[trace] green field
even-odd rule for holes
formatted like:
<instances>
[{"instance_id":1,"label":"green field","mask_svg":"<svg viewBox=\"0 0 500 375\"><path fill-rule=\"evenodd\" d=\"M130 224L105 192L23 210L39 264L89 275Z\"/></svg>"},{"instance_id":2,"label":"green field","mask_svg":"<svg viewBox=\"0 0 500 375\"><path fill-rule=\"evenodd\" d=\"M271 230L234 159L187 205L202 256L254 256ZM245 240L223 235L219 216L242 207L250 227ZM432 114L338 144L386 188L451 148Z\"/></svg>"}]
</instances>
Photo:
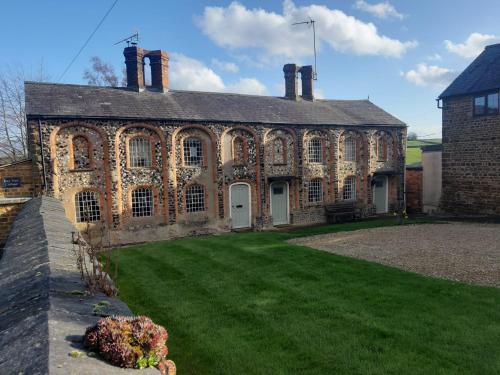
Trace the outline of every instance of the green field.
<instances>
[{"instance_id":1,"label":"green field","mask_svg":"<svg viewBox=\"0 0 500 375\"><path fill-rule=\"evenodd\" d=\"M441 144L441 139L422 139L424 140L410 141L407 142L406 161L406 165L415 164L413 163L421 162L421 151L420 147L426 145Z\"/></svg>"},{"instance_id":2,"label":"green field","mask_svg":"<svg viewBox=\"0 0 500 375\"><path fill-rule=\"evenodd\" d=\"M169 330L169 358L176 362L179 374L322 374L499 374L500 367L500 289L474 286L426 277L377 264L288 244L287 239L305 235L395 224L395 218L319 227L291 232L256 232L192 238L133 246L113 251L113 259L119 263L119 274L116 281L122 298L136 314L145 314Z\"/></svg>"}]
</instances>

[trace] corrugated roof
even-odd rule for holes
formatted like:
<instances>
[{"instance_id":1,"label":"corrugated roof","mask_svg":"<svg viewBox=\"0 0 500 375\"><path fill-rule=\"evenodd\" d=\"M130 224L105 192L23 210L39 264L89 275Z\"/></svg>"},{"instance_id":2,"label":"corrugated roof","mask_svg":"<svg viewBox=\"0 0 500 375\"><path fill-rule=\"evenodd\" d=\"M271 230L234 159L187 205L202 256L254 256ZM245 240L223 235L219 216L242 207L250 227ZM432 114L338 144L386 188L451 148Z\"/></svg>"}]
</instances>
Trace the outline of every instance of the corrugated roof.
<instances>
[{"instance_id":1,"label":"corrugated roof","mask_svg":"<svg viewBox=\"0 0 500 375\"><path fill-rule=\"evenodd\" d=\"M500 89L500 44L495 44L486 47L484 51L447 87L439 97L440 99L453 96L466 95L481 92Z\"/></svg>"},{"instance_id":2,"label":"corrugated roof","mask_svg":"<svg viewBox=\"0 0 500 375\"><path fill-rule=\"evenodd\" d=\"M79 85L25 82L26 112L28 116L55 117L146 119L237 122L242 123L273 123L313 125L381 125L404 126L404 123L367 100L318 100L312 101L302 100L294 101L278 97L220 93L172 90L166 93L145 91L137 92L121 88L102 87Z\"/></svg>"}]
</instances>

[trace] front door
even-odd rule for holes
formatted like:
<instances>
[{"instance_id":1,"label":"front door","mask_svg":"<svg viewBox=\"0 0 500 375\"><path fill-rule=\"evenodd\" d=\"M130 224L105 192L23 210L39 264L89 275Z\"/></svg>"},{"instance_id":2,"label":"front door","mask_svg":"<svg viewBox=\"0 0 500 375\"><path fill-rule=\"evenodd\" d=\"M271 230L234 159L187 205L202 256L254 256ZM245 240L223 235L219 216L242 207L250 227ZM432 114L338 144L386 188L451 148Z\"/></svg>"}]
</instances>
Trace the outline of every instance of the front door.
<instances>
[{"instance_id":1,"label":"front door","mask_svg":"<svg viewBox=\"0 0 500 375\"><path fill-rule=\"evenodd\" d=\"M238 184L233 184L231 187L231 210L232 228L236 229L239 228L247 228L251 226L250 209L250 194L249 185L240 183Z\"/></svg>"},{"instance_id":2,"label":"front door","mask_svg":"<svg viewBox=\"0 0 500 375\"><path fill-rule=\"evenodd\" d=\"M378 214L387 213L388 209L387 205L388 195L388 185L386 176L377 176L374 178L373 193L373 202L375 206L376 212Z\"/></svg>"},{"instance_id":3,"label":"front door","mask_svg":"<svg viewBox=\"0 0 500 375\"><path fill-rule=\"evenodd\" d=\"M273 225L279 225L288 224L288 184L285 182L275 182L271 184L271 212L273 223Z\"/></svg>"}]
</instances>

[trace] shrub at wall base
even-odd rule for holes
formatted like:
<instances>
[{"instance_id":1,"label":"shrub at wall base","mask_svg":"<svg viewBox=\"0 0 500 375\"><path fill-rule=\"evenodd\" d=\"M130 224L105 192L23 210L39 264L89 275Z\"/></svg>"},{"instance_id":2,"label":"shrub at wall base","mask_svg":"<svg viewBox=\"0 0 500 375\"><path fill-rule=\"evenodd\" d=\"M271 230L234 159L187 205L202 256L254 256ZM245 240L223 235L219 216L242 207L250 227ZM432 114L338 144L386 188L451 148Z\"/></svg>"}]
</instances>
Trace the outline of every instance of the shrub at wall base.
<instances>
[{"instance_id":1,"label":"shrub at wall base","mask_svg":"<svg viewBox=\"0 0 500 375\"><path fill-rule=\"evenodd\" d=\"M114 365L127 368L136 368L141 369L147 367L157 367L164 375L175 375L176 371L174 362L166 359L168 352L166 342L168 338L168 334L164 327L154 324L150 318L143 316L134 317L114 316L100 319L95 326L89 327L86 331L84 339L84 345L91 350L96 352L107 361Z\"/></svg>"}]
</instances>

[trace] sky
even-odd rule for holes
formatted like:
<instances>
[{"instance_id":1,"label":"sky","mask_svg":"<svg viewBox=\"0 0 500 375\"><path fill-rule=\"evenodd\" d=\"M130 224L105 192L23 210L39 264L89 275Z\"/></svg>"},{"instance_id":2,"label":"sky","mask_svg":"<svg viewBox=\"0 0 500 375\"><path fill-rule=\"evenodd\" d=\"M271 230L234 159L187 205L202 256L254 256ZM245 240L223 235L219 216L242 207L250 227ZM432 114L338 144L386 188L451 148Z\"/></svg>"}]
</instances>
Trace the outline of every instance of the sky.
<instances>
[{"instance_id":1,"label":"sky","mask_svg":"<svg viewBox=\"0 0 500 375\"><path fill-rule=\"evenodd\" d=\"M312 30L306 25L291 25L312 18L316 21L317 66L316 97L328 99L369 99L408 124L410 130L425 138L441 137L441 112L436 106L436 97L487 45L500 42L498 19L500 0L418 0L331 0L247 0L233 1L211 0L119 0L100 28L63 77L62 73L115 0L18 0L3 3L0 27L3 47L0 56L0 72L23 69L28 77L38 75L41 66L51 82L84 83L83 74L93 55L114 66L120 75L124 64L122 51L126 44L114 44L138 30L140 37L140 46L149 50L162 49L170 54L170 87L176 89L229 92L279 96L284 96L283 64L310 65L314 63Z\"/></svg>"}]
</instances>

